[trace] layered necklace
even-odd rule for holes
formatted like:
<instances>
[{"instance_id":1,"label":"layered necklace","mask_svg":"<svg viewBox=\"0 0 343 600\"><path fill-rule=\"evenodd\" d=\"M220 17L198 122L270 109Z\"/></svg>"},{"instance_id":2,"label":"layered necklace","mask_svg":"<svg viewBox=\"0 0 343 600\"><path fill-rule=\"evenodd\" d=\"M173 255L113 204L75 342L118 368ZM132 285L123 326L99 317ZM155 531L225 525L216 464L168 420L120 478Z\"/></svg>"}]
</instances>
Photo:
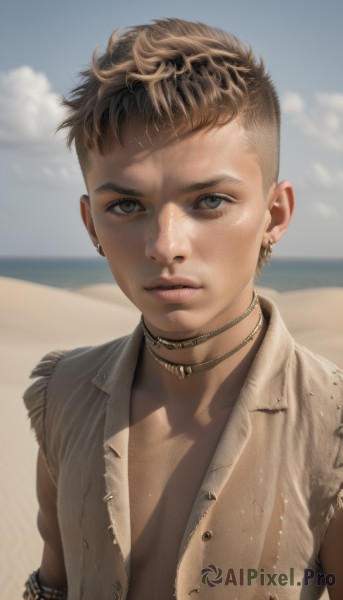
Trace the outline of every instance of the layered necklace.
<instances>
[{"instance_id":1,"label":"layered necklace","mask_svg":"<svg viewBox=\"0 0 343 600\"><path fill-rule=\"evenodd\" d=\"M145 324L143 314L141 318L141 325L145 339L147 348L150 354L158 364L180 379L184 379L194 373L213 367L233 355L256 337L263 324L263 315L260 309L258 321L253 330L242 341L227 352L220 356L202 363L190 364L180 364L168 361L162 358L155 353L151 347L151 345L156 348L163 347L169 350L188 348L201 344L214 337L230 329L245 319L254 309L258 303L258 296L254 290L251 303L243 313L228 323L207 333L191 338L187 338L183 340L171 340L159 337L155 337L149 330Z\"/></svg>"}]
</instances>

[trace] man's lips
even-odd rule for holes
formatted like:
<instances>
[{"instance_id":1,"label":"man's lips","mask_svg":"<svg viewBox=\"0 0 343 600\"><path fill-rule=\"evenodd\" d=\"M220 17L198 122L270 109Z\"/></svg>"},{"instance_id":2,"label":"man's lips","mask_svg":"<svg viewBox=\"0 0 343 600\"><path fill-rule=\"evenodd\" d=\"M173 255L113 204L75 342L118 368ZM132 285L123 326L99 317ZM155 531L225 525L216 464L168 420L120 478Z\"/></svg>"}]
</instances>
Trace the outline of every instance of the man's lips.
<instances>
[{"instance_id":1,"label":"man's lips","mask_svg":"<svg viewBox=\"0 0 343 600\"><path fill-rule=\"evenodd\" d=\"M156 286L153 288L147 288L150 289L182 289L191 287L193 286L177 285L171 285L169 286Z\"/></svg>"},{"instance_id":2,"label":"man's lips","mask_svg":"<svg viewBox=\"0 0 343 600\"><path fill-rule=\"evenodd\" d=\"M158 301L175 304L183 303L191 300L201 287L198 283L191 278L178 276L179 277L172 277L168 278L162 277L156 278L148 282L148 283L145 287L146 292L156 299Z\"/></svg>"},{"instance_id":3,"label":"man's lips","mask_svg":"<svg viewBox=\"0 0 343 600\"><path fill-rule=\"evenodd\" d=\"M200 287L194 280L187 278L179 277L177 278L158 278L151 281L145 286L145 289L150 290L154 290L175 289L192 288L196 289Z\"/></svg>"}]
</instances>

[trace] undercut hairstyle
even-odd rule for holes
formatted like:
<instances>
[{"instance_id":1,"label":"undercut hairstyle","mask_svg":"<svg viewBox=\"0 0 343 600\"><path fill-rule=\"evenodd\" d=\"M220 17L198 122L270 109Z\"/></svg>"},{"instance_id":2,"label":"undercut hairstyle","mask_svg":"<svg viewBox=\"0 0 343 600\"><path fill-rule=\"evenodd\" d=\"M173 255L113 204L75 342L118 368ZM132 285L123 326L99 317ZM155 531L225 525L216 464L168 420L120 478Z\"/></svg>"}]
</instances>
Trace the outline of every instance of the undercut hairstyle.
<instances>
[{"instance_id":1,"label":"undercut hairstyle","mask_svg":"<svg viewBox=\"0 0 343 600\"><path fill-rule=\"evenodd\" d=\"M69 147L74 143L83 173L87 168L87 152L92 149L105 155L109 138L112 143L121 143L123 130L126 124L134 120L143 125L146 131L173 131L180 135L186 135L197 130L226 124L238 118L245 131L248 151L256 154L262 170L265 190L278 178L279 161L280 109L277 93L261 59L256 59L252 49L243 45L236 37L221 30L199 23L170 18L154 21L150 24L135 26L120 33L115 31L111 36L105 53L100 56L95 51L92 66L80 74L81 81L72 91L69 99L64 98L62 103L67 110L67 116L58 128L68 130L67 142Z\"/></svg>"}]
</instances>

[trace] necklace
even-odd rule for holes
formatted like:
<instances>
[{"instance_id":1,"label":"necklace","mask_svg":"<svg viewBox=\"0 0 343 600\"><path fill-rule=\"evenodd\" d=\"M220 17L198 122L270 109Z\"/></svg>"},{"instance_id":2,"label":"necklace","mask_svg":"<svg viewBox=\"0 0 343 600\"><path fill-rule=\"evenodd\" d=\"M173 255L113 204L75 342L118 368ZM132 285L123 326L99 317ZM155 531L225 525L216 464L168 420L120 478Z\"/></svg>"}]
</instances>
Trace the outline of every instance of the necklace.
<instances>
[{"instance_id":1,"label":"necklace","mask_svg":"<svg viewBox=\"0 0 343 600\"><path fill-rule=\"evenodd\" d=\"M205 362L196 364L186 365L179 364L168 361L159 357L150 347L146 339L146 345L149 352L156 362L165 368L169 372L175 375L180 379L184 379L192 374L202 370L211 368L228 358L244 347L248 342L252 341L261 329L263 322L263 317L262 312L259 312L259 319L256 325L249 335L233 348L223 355Z\"/></svg>"},{"instance_id":2,"label":"necklace","mask_svg":"<svg viewBox=\"0 0 343 600\"><path fill-rule=\"evenodd\" d=\"M252 302L244 312L227 324L211 331L193 338L189 338L182 340L176 340L176 341L153 336L153 335L148 329L145 324L143 314L141 317L141 325L145 337L154 347L158 348L162 346L170 350L192 347L201 344L214 337L226 331L242 321L253 311L258 302L258 297L254 289L253 294Z\"/></svg>"}]
</instances>

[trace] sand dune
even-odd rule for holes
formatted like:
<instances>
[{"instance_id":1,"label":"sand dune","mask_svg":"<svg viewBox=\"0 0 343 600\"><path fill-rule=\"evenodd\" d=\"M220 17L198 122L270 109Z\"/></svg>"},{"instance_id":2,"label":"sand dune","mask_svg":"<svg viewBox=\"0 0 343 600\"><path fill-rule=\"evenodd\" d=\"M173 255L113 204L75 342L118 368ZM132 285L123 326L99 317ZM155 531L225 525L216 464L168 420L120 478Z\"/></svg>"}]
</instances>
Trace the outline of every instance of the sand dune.
<instances>
[{"instance_id":1,"label":"sand dune","mask_svg":"<svg viewBox=\"0 0 343 600\"><path fill-rule=\"evenodd\" d=\"M1 314L0 367L2 399L0 407L1 472L0 519L0 579L1 599L16 600L21 597L22 583L29 572L40 563L41 543L35 528L35 516L37 509L35 494L35 469L36 443L31 432L21 397L28 382L28 373L44 353L54 349L96 344L130 332L139 320L139 314L115 285L99 285L68 291L0 277ZM262 289L264 295L270 296L278 305L290 330L298 341L316 352L324 355L343 367L343 289L332 288L283 293Z\"/></svg>"},{"instance_id":2,"label":"sand dune","mask_svg":"<svg viewBox=\"0 0 343 600\"><path fill-rule=\"evenodd\" d=\"M324 288L312 289L283 293L267 288L257 287L258 292L276 302L285 321L294 338L301 344L308 346L313 352L323 355L343 367L343 318L342 314L343 300L343 288ZM130 303L118 286L105 284L106 285L94 285L76 289L72 292L88 298L101 300L127 308L138 313L134 306Z\"/></svg>"},{"instance_id":3,"label":"sand dune","mask_svg":"<svg viewBox=\"0 0 343 600\"><path fill-rule=\"evenodd\" d=\"M125 307L138 313L136 308L128 299L117 285L103 284L96 284L74 289L72 291L82 296L94 299L106 301L111 303L111 304L115 303L120 306Z\"/></svg>"}]
</instances>

